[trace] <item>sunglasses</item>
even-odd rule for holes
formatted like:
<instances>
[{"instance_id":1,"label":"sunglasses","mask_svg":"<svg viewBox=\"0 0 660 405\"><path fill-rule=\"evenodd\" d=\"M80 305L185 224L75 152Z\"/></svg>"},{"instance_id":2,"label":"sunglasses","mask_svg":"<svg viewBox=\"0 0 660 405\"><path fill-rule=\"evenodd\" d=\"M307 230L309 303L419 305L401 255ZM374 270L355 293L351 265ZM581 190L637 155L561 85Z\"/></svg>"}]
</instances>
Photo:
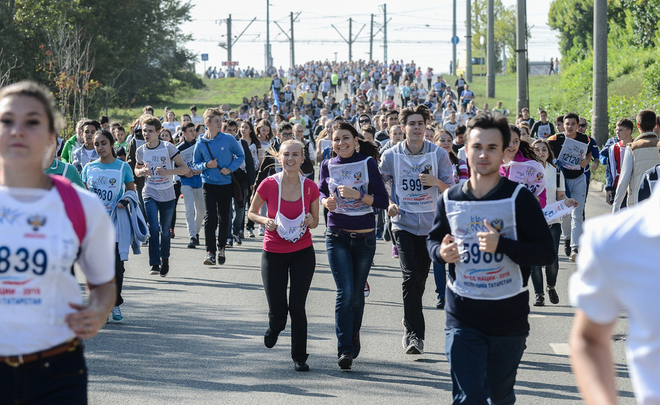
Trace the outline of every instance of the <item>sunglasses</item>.
<instances>
[{"instance_id":1,"label":"sunglasses","mask_svg":"<svg viewBox=\"0 0 660 405\"><path fill-rule=\"evenodd\" d=\"M588 125L586 124L580 124L577 126L581 127L585 127Z\"/></svg>"},{"instance_id":2,"label":"sunglasses","mask_svg":"<svg viewBox=\"0 0 660 405\"><path fill-rule=\"evenodd\" d=\"M359 120L359 123L368 123L371 121L367 120Z\"/></svg>"}]
</instances>

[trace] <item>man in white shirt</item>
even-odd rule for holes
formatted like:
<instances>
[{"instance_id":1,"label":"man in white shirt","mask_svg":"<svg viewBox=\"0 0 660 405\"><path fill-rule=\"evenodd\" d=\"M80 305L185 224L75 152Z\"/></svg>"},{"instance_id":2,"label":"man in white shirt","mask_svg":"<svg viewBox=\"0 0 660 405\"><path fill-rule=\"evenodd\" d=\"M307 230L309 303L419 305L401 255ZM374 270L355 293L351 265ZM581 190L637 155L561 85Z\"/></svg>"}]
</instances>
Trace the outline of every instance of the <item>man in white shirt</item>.
<instances>
[{"instance_id":1,"label":"man in white shirt","mask_svg":"<svg viewBox=\"0 0 660 405\"><path fill-rule=\"evenodd\" d=\"M197 114L197 106L195 105L191 105L190 109L191 113L191 118L192 122L196 125L200 124L204 124L204 120L203 117Z\"/></svg>"},{"instance_id":2,"label":"man in white shirt","mask_svg":"<svg viewBox=\"0 0 660 405\"><path fill-rule=\"evenodd\" d=\"M622 312L627 314L629 325L627 340L627 360L637 404L660 404L660 396L660 307L655 286L660 283L660 275L657 264L660 260L660 195L656 191L651 197L640 204L610 216L604 216L588 221L580 242L582 249L578 258L578 270L571 278L569 288L570 301L577 309L570 340L572 364L579 388L587 404L617 404L617 397L611 348L611 338L617 319Z\"/></svg>"}]
</instances>

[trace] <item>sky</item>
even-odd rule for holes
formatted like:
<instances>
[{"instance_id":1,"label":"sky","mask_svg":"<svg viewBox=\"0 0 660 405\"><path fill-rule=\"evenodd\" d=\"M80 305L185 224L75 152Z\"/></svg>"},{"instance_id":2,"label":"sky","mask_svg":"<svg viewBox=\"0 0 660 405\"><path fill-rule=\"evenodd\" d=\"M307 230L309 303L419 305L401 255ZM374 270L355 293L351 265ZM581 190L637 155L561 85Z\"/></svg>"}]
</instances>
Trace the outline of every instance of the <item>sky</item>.
<instances>
[{"instance_id":1,"label":"sky","mask_svg":"<svg viewBox=\"0 0 660 405\"><path fill-rule=\"evenodd\" d=\"M299 64L312 60L348 60L348 46L333 26L347 39L349 29L349 18L353 19L353 37L364 27L352 47L353 60L369 59L370 16L374 13L374 33L381 28L383 21L383 5L386 0L374 1L337 0L321 2L317 0L305 1L270 0L270 29L271 47L274 66L286 69L290 66L289 41L275 22L289 35L291 11L297 17L294 24L295 62ZM227 27L226 20L232 14L232 36L236 37L247 27L232 49L232 59L239 62L239 68L251 66L264 70L265 58L267 0L218 1L214 0L190 0L193 7L191 13L192 21L182 25L182 31L193 35L194 40L186 45L199 57L195 68L199 74L205 69L200 54L209 54L209 59L205 66L221 66L222 62L227 60L227 51L217 44L226 42ZM425 2L391 2L387 4L388 26L388 58L409 62L413 60L424 70L428 67L433 67L436 73L448 72L452 54L452 0L432 0ZM547 21L551 0L527 1L528 25L531 29L528 54L531 61L546 61L559 55L557 32L550 30ZM457 56L465 49L465 34L466 0L456 0L457 6L456 28L458 37ZM373 58L383 61L383 33L378 31L373 40ZM516 0L502 0L505 6L516 6ZM255 16L257 20L248 26Z\"/></svg>"}]
</instances>

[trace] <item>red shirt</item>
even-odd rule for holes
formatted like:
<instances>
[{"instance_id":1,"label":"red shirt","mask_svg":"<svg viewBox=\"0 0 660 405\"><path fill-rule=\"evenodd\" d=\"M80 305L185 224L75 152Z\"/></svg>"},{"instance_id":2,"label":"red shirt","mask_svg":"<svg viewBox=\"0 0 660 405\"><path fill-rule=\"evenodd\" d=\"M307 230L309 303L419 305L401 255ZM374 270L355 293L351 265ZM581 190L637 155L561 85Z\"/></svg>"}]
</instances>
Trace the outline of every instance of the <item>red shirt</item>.
<instances>
[{"instance_id":1,"label":"red shirt","mask_svg":"<svg viewBox=\"0 0 660 405\"><path fill-rule=\"evenodd\" d=\"M277 231L272 231L266 230L263 245L263 250L273 253L288 253L298 251L313 245L311 235L308 228L303 237L296 242L292 243L281 238ZM267 205L267 217L274 219L277 212L279 194L277 181L271 176L264 179L258 187L257 192ZM318 205L319 193L318 186L311 180L305 178L304 187L304 193L305 213L309 213L311 205L314 201ZM293 202L282 199L280 206L280 213L287 218L294 219L301 214L302 204L300 199Z\"/></svg>"}]
</instances>

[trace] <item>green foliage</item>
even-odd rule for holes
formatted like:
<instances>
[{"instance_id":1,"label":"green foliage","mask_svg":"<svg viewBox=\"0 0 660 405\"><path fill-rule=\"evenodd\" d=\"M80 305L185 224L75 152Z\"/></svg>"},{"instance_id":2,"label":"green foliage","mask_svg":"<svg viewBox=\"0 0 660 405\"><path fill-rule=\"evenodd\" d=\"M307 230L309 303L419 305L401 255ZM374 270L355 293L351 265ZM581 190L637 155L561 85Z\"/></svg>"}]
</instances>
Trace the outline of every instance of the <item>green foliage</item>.
<instances>
[{"instance_id":1,"label":"green foliage","mask_svg":"<svg viewBox=\"0 0 660 405\"><path fill-rule=\"evenodd\" d=\"M509 68L514 68L508 72L515 71L515 61L516 23L516 11L514 6L506 7L503 5L502 0L494 0L494 32L496 67L496 72L502 68L502 50L507 49L507 64ZM487 48L488 0L474 0L472 7L472 49L480 49L480 37L484 36L485 40L484 47L484 55L486 55Z\"/></svg>"},{"instance_id":2,"label":"green foliage","mask_svg":"<svg viewBox=\"0 0 660 405\"><path fill-rule=\"evenodd\" d=\"M651 95L660 96L660 65L654 64L645 70L644 75L644 85Z\"/></svg>"}]
</instances>

